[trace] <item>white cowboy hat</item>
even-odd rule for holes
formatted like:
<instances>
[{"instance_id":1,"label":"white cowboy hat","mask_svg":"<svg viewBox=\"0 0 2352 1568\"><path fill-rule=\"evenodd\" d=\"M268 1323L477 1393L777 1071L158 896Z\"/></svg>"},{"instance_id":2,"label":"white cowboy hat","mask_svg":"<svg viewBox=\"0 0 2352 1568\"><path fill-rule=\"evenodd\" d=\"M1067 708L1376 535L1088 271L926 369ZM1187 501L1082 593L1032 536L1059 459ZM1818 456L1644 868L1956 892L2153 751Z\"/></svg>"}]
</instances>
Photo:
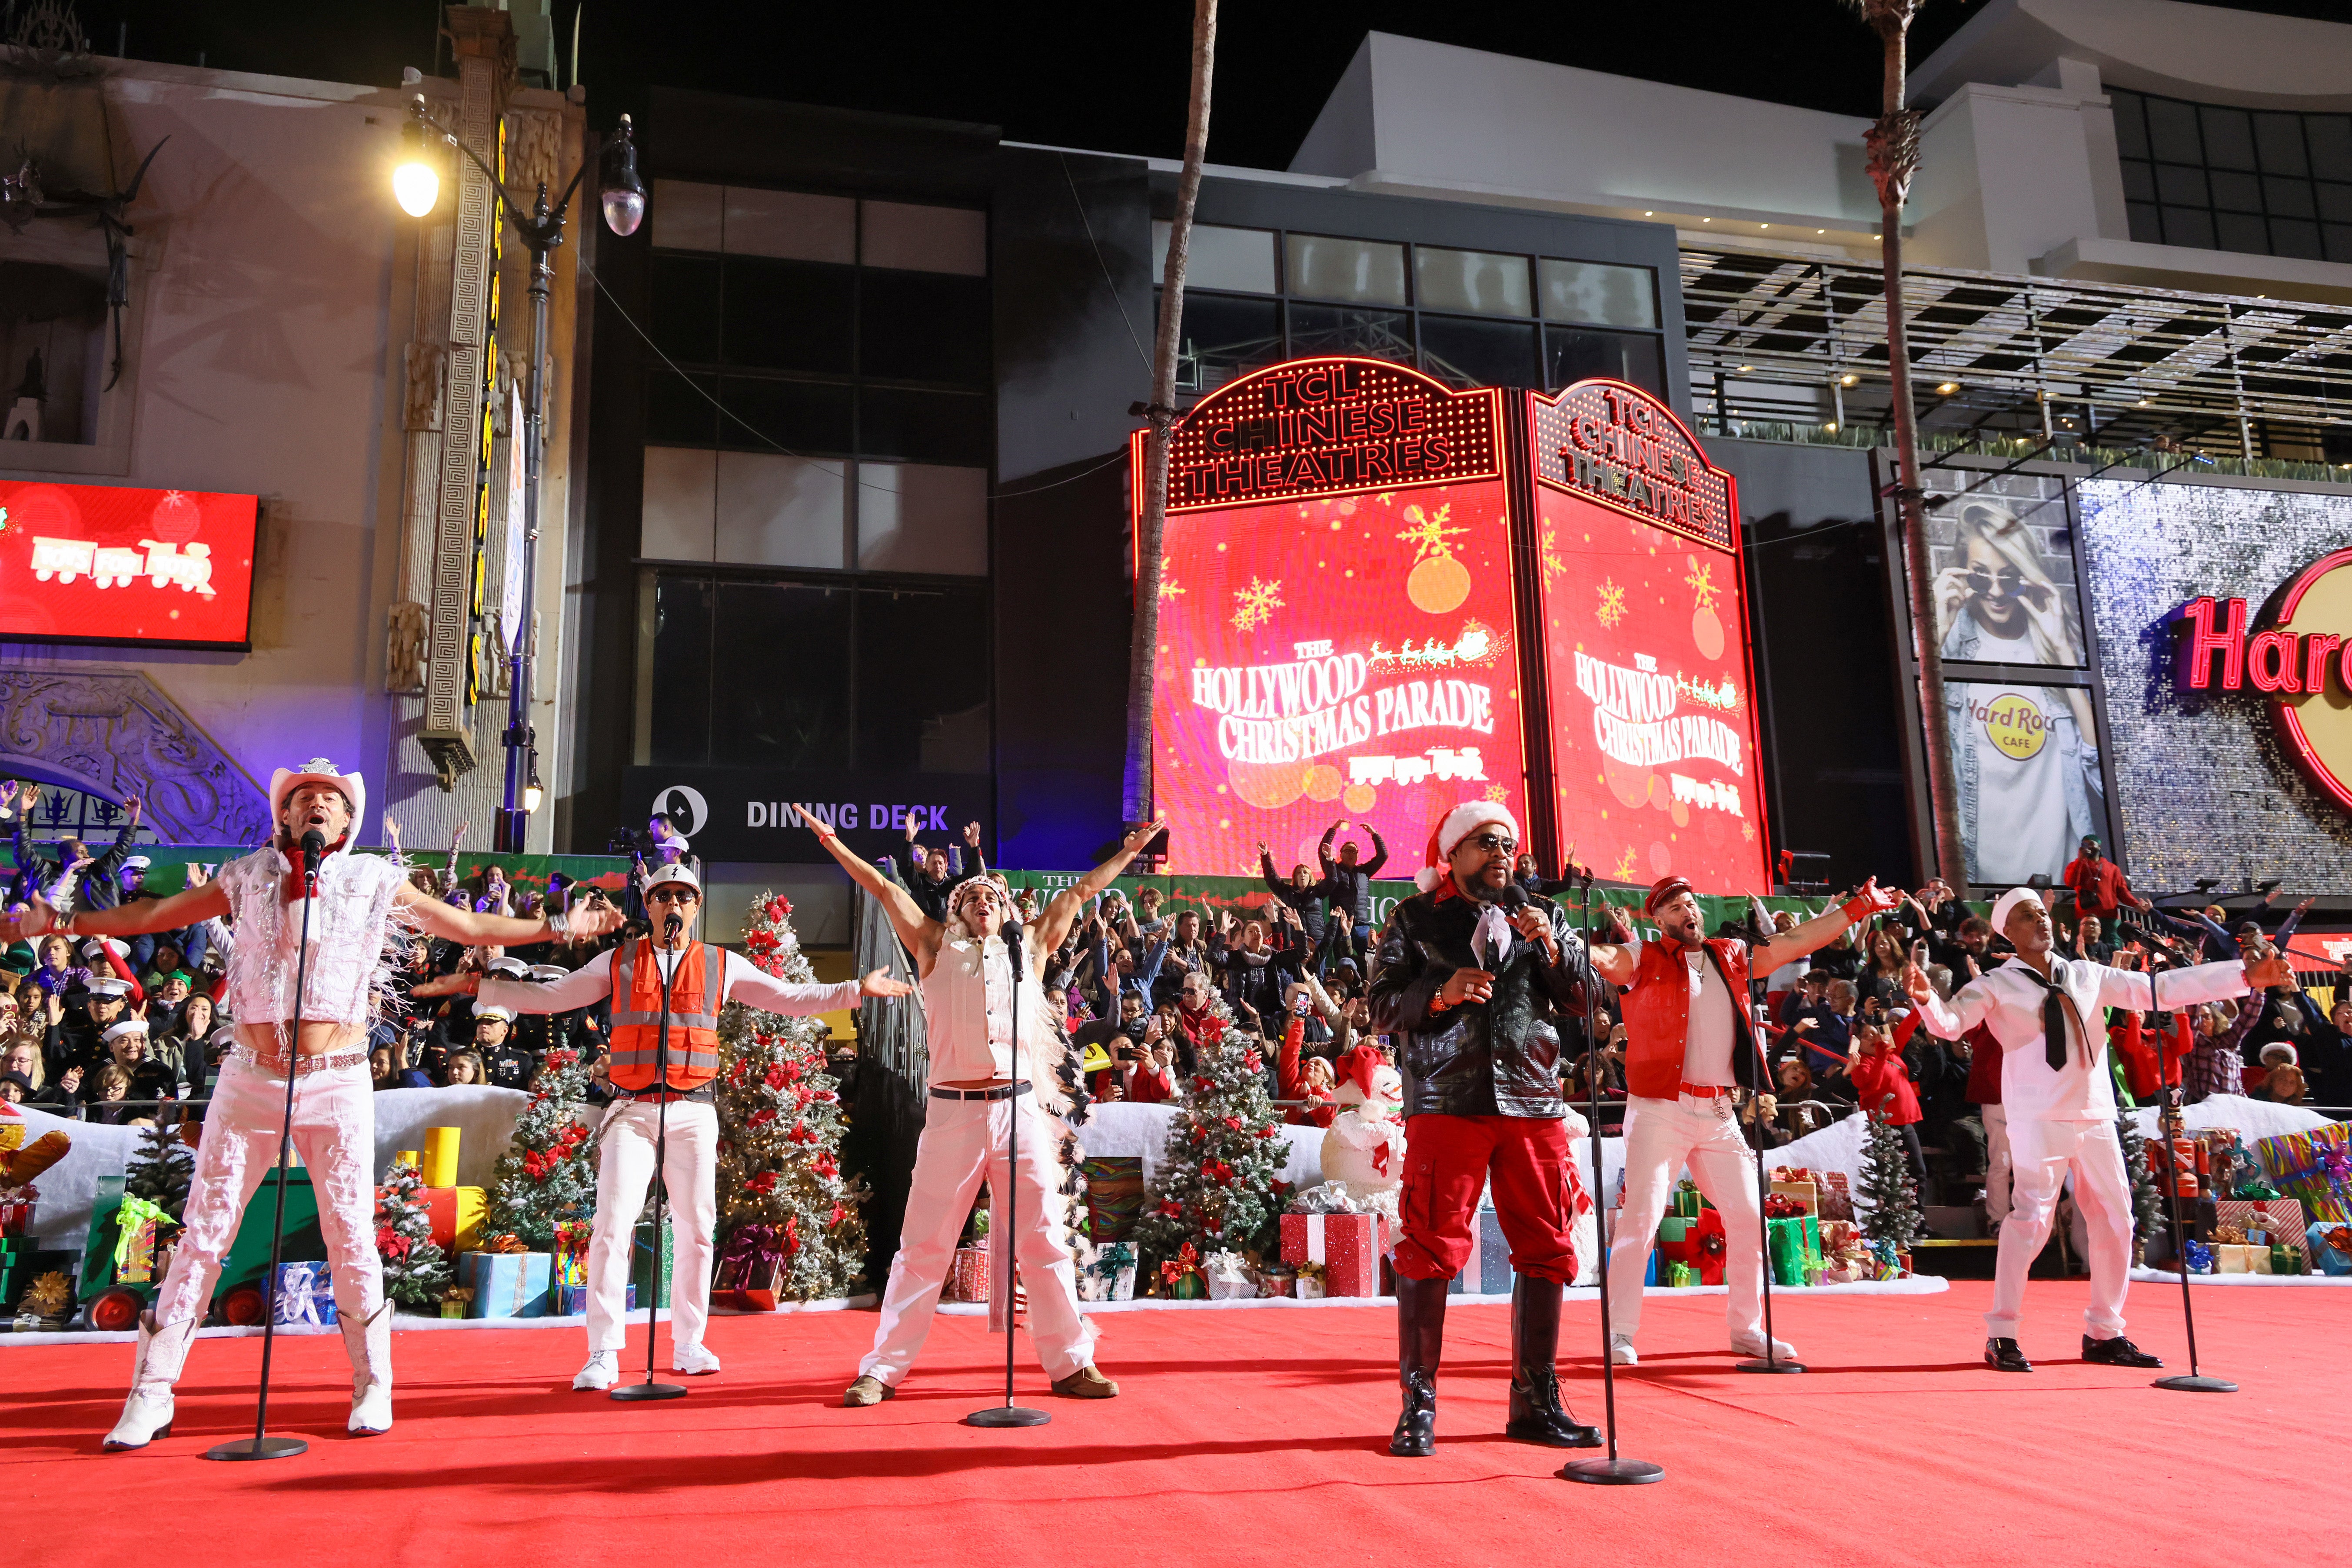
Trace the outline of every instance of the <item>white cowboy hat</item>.
<instances>
[{"instance_id":1,"label":"white cowboy hat","mask_svg":"<svg viewBox=\"0 0 2352 1568\"><path fill-rule=\"evenodd\" d=\"M325 784L334 786L344 794L352 812L349 834L356 834L364 813L366 795L362 774L341 774L331 760L316 757L295 769L279 768L273 774L269 792L272 822L276 823L286 800L294 789L307 784Z\"/></svg>"}]
</instances>

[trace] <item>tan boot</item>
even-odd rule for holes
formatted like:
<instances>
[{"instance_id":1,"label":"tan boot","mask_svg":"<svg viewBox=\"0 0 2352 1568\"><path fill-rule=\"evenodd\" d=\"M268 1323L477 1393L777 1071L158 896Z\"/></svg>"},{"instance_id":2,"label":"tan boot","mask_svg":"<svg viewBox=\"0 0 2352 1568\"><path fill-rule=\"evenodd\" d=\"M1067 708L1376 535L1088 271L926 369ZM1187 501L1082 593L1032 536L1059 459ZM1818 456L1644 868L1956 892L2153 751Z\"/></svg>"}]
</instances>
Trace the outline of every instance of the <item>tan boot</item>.
<instances>
[{"instance_id":1,"label":"tan boot","mask_svg":"<svg viewBox=\"0 0 2352 1568\"><path fill-rule=\"evenodd\" d=\"M895 1396L895 1388L870 1375L861 1375L846 1389L843 1402L844 1407L866 1407L877 1405Z\"/></svg>"},{"instance_id":2,"label":"tan boot","mask_svg":"<svg viewBox=\"0 0 2352 1568\"><path fill-rule=\"evenodd\" d=\"M1087 1399L1104 1399L1116 1397L1119 1391L1116 1383L1105 1377L1091 1365L1087 1365L1052 1384L1053 1392L1060 1396Z\"/></svg>"}]
</instances>

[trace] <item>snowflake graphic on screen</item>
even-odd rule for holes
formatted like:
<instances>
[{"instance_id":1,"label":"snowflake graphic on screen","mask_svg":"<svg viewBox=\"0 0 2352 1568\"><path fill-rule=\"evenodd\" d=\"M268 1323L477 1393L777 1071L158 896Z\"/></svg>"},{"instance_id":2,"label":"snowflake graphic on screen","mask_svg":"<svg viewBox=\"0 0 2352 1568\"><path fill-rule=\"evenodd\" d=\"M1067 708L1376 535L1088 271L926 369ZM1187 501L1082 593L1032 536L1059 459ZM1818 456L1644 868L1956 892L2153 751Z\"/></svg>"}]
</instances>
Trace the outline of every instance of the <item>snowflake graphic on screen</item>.
<instances>
[{"instance_id":1,"label":"snowflake graphic on screen","mask_svg":"<svg viewBox=\"0 0 2352 1568\"><path fill-rule=\"evenodd\" d=\"M1234 591L1237 607L1232 618L1232 624L1236 631L1246 632L1269 622L1274 610L1286 606L1280 595L1281 584L1279 580L1266 581L1254 576L1248 589Z\"/></svg>"},{"instance_id":2,"label":"snowflake graphic on screen","mask_svg":"<svg viewBox=\"0 0 2352 1568\"><path fill-rule=\"evenodd\" d=\"M1633 882L1635 872L1635 851L1629 845L1610 874L1612 880L1623 883Z\"/></svg>"},{"instance_id":3,"label":"snowflake graphic on screen","mask_svg":"<svg viewBox=\"0 0 2352 1568\"><path fill-rule=\"evenodd\" d=\"M1605 580L1597 591L1599 597L1597 617L1604 627L1613 627L1624 619L1627 613L1624 590L1611 580Z\"/></svg>"},{"instance_id":4,"label":"snowflake graphic on screen","mask_svg":"<svg viewBox=\"0 0 2352 1568\"><path fill-rule=\"evenodd\" d=\"M1712 581L1712 563L1701 566L1693 556L1686 556L1686 561L1692 570L1685 578L1685 583L1694 591L1696 608L1702 611L1713 609L1715 597L1721 591Z\"/></svg>"}]
</instances>

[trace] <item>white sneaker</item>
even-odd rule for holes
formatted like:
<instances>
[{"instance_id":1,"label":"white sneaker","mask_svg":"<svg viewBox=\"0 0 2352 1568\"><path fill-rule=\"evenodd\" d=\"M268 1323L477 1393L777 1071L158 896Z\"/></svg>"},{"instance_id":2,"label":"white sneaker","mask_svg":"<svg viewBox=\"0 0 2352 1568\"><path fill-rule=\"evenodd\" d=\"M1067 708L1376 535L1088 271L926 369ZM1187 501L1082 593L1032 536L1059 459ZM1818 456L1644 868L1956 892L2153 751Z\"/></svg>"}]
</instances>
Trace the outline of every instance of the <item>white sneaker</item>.
<instances>
[{"instance_id":1,"label":"white sneaker","mask_svg":"<svg viewBox=\"0 0 2352 1568\"><path fill-rule=\"evenodd\" d=\"M602 1391L611 1389L618 1380L617 1352L604 1351L593 1353L572 1383L572 1389L579 1391Z\"/></svg>"},{"instance_id":2,"label":"white sneaker","mask_svg":"<svg viewBox=\"0 0 2352 1568\"><path fill-rule=\"evenodd\" d=\"M1731 1337L1731 1348L1735 1354L1755 1359L1767 1359L1764 1336L1760 1333L1749 1334L1737 1334ZM1776 1338L1771 1341L1772 1352L1769 1359L1793 1362L1798 1359L1796 1352L1788 1343Z\"/></svg>"},{"instance_id":3,"label":"white sneaker","mask_svg":"<svg viewBox=\"0 0 2352 1568\"><path fill-rule=\"evenodd\" d=\"M128 1397L120 1420L102 1443L103 1451L122 1451L143 1448L154 1439L170 1436L174 1411L174 1394L169 1384L136 1385Z\"/></svg>"},{"instance_id":4,"label":"white sneaker","mask_svg":"<svg viewBox=\"0 0 2352 1568\"><path fill-rule=\"evenodd\" d=\"M1612 1335L1611 1340L1610 1357L1612 1365L1639 1365L1638 1354L1631 1339L1622 1335Z\"/></svg>"},{"instance_id":5,"label":"white sneaker","mask_svg":"<svg viewBox=\"0 0 2352 1568\"><path fill-rule=\"evenodd\" d=\"M390 1391L384 1385L370 1382L354 1399L347 1424L348 1433L362 1436L380 1435L389 1430L393 1421Z\"/></svg>"},{"instance_id":6,"label":"white sneaker","mask_svg":"<svg viewBox=\"0 0 2352 1568\"><path fill-rule=\"evenodd\" d=\"M673 1371L681 1375L706 1375L719 1373L721 1369L720 1360L700 1343L676 1343L673 1347Z\"/></svg>"}]
</instances>

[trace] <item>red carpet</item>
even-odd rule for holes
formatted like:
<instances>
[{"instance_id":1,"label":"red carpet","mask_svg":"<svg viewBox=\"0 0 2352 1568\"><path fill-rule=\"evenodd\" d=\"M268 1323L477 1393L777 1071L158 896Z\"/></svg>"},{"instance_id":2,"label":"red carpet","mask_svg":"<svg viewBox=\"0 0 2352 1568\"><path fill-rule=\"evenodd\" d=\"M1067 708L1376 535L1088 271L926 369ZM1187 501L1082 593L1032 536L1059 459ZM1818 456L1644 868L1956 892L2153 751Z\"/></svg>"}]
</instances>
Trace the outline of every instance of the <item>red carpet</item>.
<instances>
[{"instance_id":1,"label":"red carpet","mask_svg":"<svg viewBox=\"0 0 2352 1568\"><path fill-rule=\"evenodd\" d=\"M869 1411L835 1407L876 1324L873 1312L717 1320L710 1339L728 1369L672 1403L626 1406L567 1389L585 1349L572 1332L447 1332L398 1336L395 1429L373 1440L346 1438L348 1366L334 1338L280 1341L274 1428L312 1439L309 1455L264 1464L205 1464L203 1448L249 1430L257 1339L198 1343L172 1437L137 1454L100 1456L131 1362L127 1345L0 1348L0 1458L16 1560L93 1564L163 1555L174 1563L452 1564L672 1561L897 1563L1498 1563L1517 1561L1784 1563L2215 1563L2291 1557L2334 1531L2348 1500L2339 1419L2352 1395L2343 1291L2216 1289L2198 1295L2204 1365L2242 1383L2238 1396L2173 1395L2137 1374L2074 1360L2084 1287L2037 1281L2028 1304L2032 1376L1993 1375L1978 1361L1989 1283L1958 1281L1948 1296L1788 1301L1778 1325L1812 1361L1808 1375L1760 1378L1730 1370L1719 1298L1649 1302L1642 1368L1618 1382L1624 1452L1666 1467L1660 1485L1598 1490L1553 1479L1564 1454L1502 1440L1508 1312L1467 1308L1451 1315L1436 1458L1395 1461L1383 1449L1395 1412L1392 1309L1108 1315L1099 1357L1124 1396L1093 1405L1053 1398L1025 1359L1019 1387L1054 1423L1029 1432L982 1432L957 1421L988 1398L1003 1352L976 1319L942 1319L904 1393ZM2134 1289L2136 1337L2181 1369L2178 1298L2144 1285ZM1598 1372L1589 1354L1562 1368L1580 1416L1600 1418ZM1568 1343L1597 1342L1597 1307L1570 1307Z\"/></svg>"}]
</instances>

